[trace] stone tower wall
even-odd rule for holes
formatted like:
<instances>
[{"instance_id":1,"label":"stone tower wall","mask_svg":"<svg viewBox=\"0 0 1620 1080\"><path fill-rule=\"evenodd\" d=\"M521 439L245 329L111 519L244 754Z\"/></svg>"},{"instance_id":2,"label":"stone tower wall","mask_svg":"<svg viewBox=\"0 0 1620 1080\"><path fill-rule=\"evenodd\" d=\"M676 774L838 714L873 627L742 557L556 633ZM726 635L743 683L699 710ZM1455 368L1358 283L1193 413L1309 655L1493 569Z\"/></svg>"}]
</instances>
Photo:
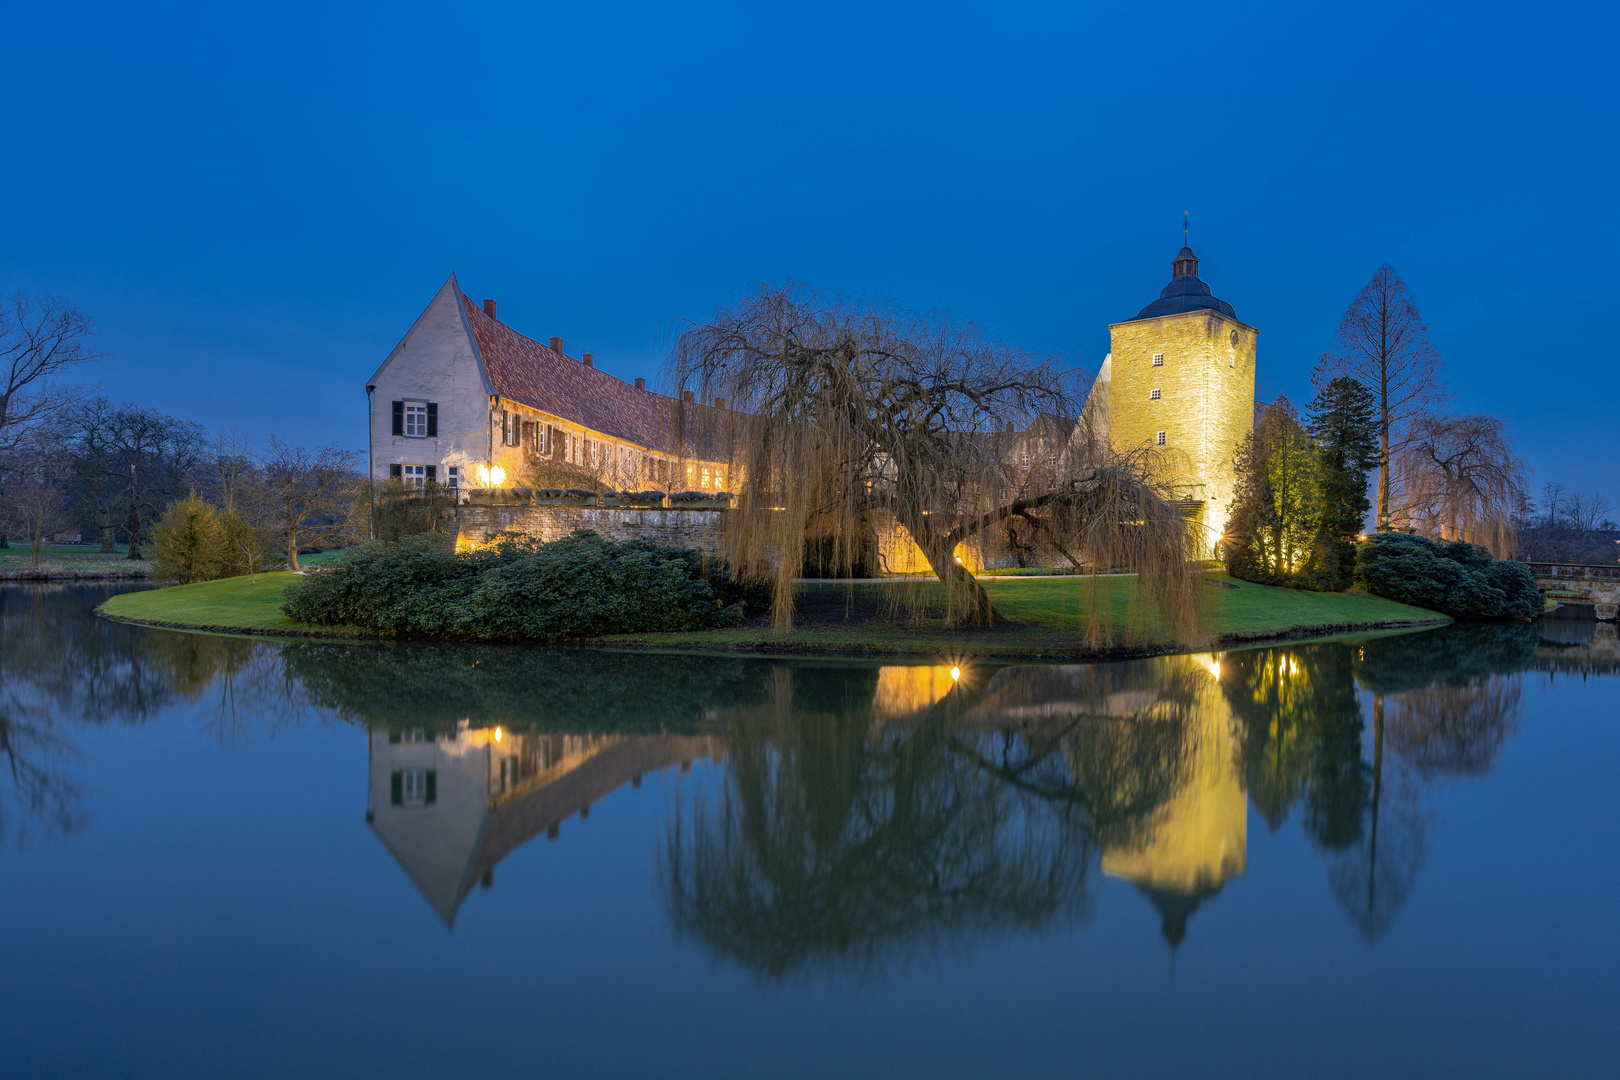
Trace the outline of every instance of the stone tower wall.
<instances>
[{"instance_id":1,"label":"stone tower wall","mask_svg":"<svg viewBox=\"0 0 1620 1080\"><path fill-rule=\"evenodd\" d=\"M1164 462L1180 496L1204 503L1198 519L1206 550L1222 535L1232 505L1236 484L1235 462L1238 446L1253 427L1257 330L1211 310L1112 324L1108 432L1111 443L1122 451L1156 444L1157 431L1165 431ZM1165 356L1162 367L1152 366L1155 353ZM1161 390L1160 400L1152 400L1153 389Z\"/></svg>"}]
</instances>

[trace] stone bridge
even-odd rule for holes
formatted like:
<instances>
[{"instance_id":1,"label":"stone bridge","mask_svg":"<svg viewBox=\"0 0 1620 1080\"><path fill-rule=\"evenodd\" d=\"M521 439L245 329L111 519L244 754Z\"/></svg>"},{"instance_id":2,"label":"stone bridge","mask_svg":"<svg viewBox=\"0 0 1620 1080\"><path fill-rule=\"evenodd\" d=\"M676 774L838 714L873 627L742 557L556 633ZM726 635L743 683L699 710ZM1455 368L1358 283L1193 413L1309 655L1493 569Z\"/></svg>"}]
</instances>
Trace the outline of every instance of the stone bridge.
<instances>
[{"instance_id":1,"label":"stone bridge","mask_svg":"<svg viewBox=\"0 0 1620 1080\"><path fill-rule=\"evenodd\" d=\"M1615 620L1617 616L1617 605L1620 601L1620 565L1596 565L1541 563L1528 563L1529 567L1543 596L1564 605L1576 604L1591 605L1599 620Z\"/></svg>"}]
</instances>

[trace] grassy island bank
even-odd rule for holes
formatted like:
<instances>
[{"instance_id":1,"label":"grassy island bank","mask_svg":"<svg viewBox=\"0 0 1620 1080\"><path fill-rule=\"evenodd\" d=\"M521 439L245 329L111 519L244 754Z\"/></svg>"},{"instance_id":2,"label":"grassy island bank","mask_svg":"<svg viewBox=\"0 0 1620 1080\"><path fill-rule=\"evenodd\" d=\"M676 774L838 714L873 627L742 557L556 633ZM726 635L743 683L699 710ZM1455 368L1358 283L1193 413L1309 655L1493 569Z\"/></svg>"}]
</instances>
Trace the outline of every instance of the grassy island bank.
<instances>
[{"instance_id":1,"label":"grassy island bank","mask_svg":"<svg viewBox=\"0 0 1620 1080\"><path fill-rule=\"evenodd\" d=\"M858 582L853 584L805 583L798 586L799 618L794 630L783 636L762 619L729 629L676 633L621 635L595 640L599 644L621 647L696 648L938 655L943 649L968 655L1073 657L1085 652L1077 639L1083 626L1080 607L1085 593L1074 578L1005 578L985 580L996 606L1010 623L989 628L948 627L939 619L916 621L895 613L889 599L893 589L938 590L937 583ZM1236 582L1224 575L1210 574L1208 587L1206 627L1214 638L1225 643L1280 637L1444 622L1444 615L1359 593L1315 593ZM232 632L328 636L372 636L355 628L318 626L294 622L279 611L284 588L299 577L290 573L260 574L256 582L235 578L119 595L106 601L100 610L111 618L154 625ZM1116 610L1116 625L1123 625L1135 583L1130 577L1111 578L1108 598Z\"/></svg>"}]
</instances>

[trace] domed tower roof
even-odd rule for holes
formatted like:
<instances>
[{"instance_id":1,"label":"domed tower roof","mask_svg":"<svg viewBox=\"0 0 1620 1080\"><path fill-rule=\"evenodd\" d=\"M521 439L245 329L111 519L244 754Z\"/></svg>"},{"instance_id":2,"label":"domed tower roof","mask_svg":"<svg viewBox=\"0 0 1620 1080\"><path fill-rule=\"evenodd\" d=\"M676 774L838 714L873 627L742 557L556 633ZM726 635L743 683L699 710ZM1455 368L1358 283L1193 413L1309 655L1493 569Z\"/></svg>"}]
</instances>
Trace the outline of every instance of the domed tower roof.
<instances>
[{"instance_id":1,"label":"domed tower roof","mask_svg":"<svg viewBox=\"0 0 1620 1080\"><path fill-rule=\"evenodd\" d=\"M1209 287L1197 275L1199 261L1190 247L1183 247L1173 261L1173 276L1171 281L1161 292L1159 299L1143 308L1134 318L1144 319L1203 310L1213 310L1236 320L1235 313L1231 305L1213 296Z\"/></svg>"}]
</instances>

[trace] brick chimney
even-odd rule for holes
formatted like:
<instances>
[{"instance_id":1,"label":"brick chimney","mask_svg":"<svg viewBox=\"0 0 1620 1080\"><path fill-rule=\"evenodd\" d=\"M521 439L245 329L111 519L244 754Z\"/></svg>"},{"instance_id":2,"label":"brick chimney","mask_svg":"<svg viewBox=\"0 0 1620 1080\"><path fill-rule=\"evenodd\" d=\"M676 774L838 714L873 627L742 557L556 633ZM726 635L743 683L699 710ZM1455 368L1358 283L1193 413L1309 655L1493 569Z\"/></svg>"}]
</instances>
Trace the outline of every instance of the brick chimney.
<instances>
[{"instance_id":1,"label":"brick chimney","mask_svg":"<svg viewBox=\"0 0 1620 1080\"><path fill-rule=\"evenodd\" d=\"M497 316L497 303L495 299L487 298L483 302L483 307L485 314L493 320L498 321Z\"/></svg>"},{"instance_id":2,"label":"brick chimney","mask_svg":"<svg viewBox=\"0 0 1620 1080\"><path fill-rule=\"evenodd\" d=\"M582 361L586 367L594 367L593 353L587 352L582 354Z\"/></svg>"},{"instance_id":3,"label":"brick chimney","mask_svg":"<svg viewBox=\"0 0 1620 1080\"><path fill-rule=\"evenodd\" d=\"M717 409L724 410L726 406L726 398L717 396L714 400L714 407Z\"/></svg>"},{"instance_id":4,"label":"brick chimney","mask_svg":"<svg viewBox=\"0 0 1620 1080\"><path fill-rule=\"evenodd\" d=\"M550 339L550 348L558 353L562 353L563 339L558 336L552 336Z\"/></svg>"},{"instance_id":5,"label":"brick chimney","mask_svg":"<svg viewBox=\"0 0 1620 1080\"><path fill-rule=\"evenodd\" d=\"M645 390L645 378L639 377L635 379L635 387L639 390Z\"/></svg>"},{"instance_id":6,"label":"brick chimney","mask_svg":"<svg viewBox=\"0 0 1620 1080\"><path fill-rule=\"evenodd\" d=\"M682 400L685 402L690 403L694 402L694 391L690 390L684 390L682 393Z\"/></svg>"}]
</instances>

